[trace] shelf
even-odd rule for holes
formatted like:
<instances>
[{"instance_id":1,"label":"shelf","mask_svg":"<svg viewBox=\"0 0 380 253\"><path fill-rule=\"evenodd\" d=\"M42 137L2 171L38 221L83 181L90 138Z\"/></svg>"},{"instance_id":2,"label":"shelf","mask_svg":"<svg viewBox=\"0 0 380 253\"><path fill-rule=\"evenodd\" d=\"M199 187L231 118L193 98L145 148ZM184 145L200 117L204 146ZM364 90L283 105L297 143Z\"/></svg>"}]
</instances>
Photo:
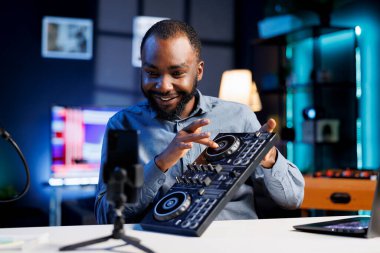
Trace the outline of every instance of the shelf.
<instances>
[{"instance_id":1,"label":"shelf","mask_svg":"<svg viewBox=\"0 0 380 253\"><path fill-rule=\"evenodd\" d=\"M276 89L260 90L259 89L259 94L262 95L284 95L286 93L286 89L278 88Z\"/></svg>"},{"instance_id":2,"label":"shelf","mask_svg":"<svg viewBox=\"0 0 380 253\"><path fill-rule=\"evenodd\" d=\"M356 88L356 83L351 81L352 82L349 81L345 82L313 82L302 84L297 84L297 83L287 86L288 89L294 89L313 88Z\"/></svg>"},{"instance_id":3,"label":"shelf","mask_svg":"<svg viewBox=\"0 0 380 253\"><path fill-rule=\"evenodd\" d=\"M285 34L276 36L271 38L263 39L256 39L252 41L252 45L285 46L288 44L303 40L309 38L316 38L320 36L336 32L352 30L354 33L354 29L350 27L331 27L315 26L307 27L295 30Z\"/></svg>"},{"instance_id":4,"label":"shelf","mask_svg":"<svg viewBox=\"0 0 380 253\"><path fill-rule=\"evenodd\" d=\"M287 142L291 142L296 145L309 145L326 146L343 146L352 145L356 145L356 141L352 140L353 141L346 141L332 142L313 142L295 141L289 141Z\"/></svg>"},{"instance_id":5,"label":"shelf","mask_svg":"<svg viewBox=\"0 0 380 253\"><path fill-rule=\"evenodd\" d=\"M312 85L308 84L304 84L302 85L297 85L287 86L287 93L291 93L308 92L306 93L312 92L314 87Z\"/></svg>"},{"instance_id":6,"label":"shelf","mask_svg":"<svg viewBox=\"0 0 380 253\"><path fill-rule=\"evenodd\" d=\"M340 88L349 89L356 89L356 83L352 82L325 82L321 83L314 83L298 84L294 84L290 86L286 86L287 90L286 92L291 93L306 92L310 92L323 89L342 89Z\"/></svg>"},{"instance_id":7,"label":"shelf","mask_svg":"<svg viewBox=\"0 0 380 253\"><path fill-rule=\"evenodd\" d=\"M311 26L302 28L280 35L264 39L257 39L250 43L255 46L272 46L270 53L277 57L277 72L270 69L269 73L277 73L278 86L271 90L258 89L263 98L264 104L271 110L277 110L281 126L292 124L297 142L292 145L286 146L286 152L300 168L317 170L334 166L342 166L353 167L357 166L357 130L358 100L357 96L355 47L358 45L354 27L333 27ZM321 112L318 118L339 120L339 125L327 122L321 122L312 126L305 125L303 115L304 109L313 108ZM317 142L317 136L333 132L339 135L339 142ZM294 43L306 39L308 39L307 43ZM306 134L310 138L309 142L304 142ZM318 140L330 140L328 139L318 138ZM350 36L339 36L342 34ZM291 43L290 47L285 49Z\"/></svg>"}]
</instances>

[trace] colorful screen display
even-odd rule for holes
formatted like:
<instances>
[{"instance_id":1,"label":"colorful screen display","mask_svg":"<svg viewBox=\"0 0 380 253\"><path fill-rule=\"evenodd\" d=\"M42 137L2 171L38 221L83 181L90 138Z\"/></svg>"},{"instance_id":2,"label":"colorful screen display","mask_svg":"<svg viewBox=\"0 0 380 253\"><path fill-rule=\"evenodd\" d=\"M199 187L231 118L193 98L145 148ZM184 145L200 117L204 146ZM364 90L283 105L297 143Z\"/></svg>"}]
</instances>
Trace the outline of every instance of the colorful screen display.
<instances>
[{"instance_id":1,"label":"colorful screen display","mask_svg":"<svg viewBox=\"0 0 380 253\"><path fill-rule=\"evenodd\" d=\"M51 177L49 181L50 185L69 185L92 184L96 184L98 180L100 166L101 150L106 125L110 117L122 108L79 107L54 106L52 108L51 135L51 155L52 159L51 166Z\"/></svg>"}]
</instances>

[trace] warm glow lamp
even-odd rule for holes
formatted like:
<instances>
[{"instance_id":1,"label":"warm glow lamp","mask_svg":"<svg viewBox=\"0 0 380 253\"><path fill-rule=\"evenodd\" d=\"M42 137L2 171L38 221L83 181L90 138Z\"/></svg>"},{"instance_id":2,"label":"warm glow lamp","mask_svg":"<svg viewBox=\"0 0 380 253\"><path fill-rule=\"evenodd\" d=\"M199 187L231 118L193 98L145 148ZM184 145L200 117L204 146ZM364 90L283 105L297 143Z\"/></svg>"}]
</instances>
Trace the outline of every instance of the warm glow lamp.
<instances>
[{"instance_id":1,"label":"warm glow lamp","mask_svg":"<svg viewBox=\"0 0 380 253\"><path fill-rule=\"evenodd\" d=\"M255 82L252 82L252 74L250 70L244 69L237 69L235 70L229 70L224 72L222 76L221 84L219 94L219 98L230 101L238 102L247 105L251 107L253 111L260 111L262 108L261 101L257 89Z\"/></svg>"},{"instance_id":2,"label":"warm glow lamp","mask_svg":"<svg viewBox=\"0 0 380 253\"><path fill-rule=\"evenodd\" d=\"M249 105L252 109L254 112L261 111L262 109L262 105L259 94L257 88L256 84L253 80L252 84L250 100L250 104Z\"/></svg>"}]
</instances>

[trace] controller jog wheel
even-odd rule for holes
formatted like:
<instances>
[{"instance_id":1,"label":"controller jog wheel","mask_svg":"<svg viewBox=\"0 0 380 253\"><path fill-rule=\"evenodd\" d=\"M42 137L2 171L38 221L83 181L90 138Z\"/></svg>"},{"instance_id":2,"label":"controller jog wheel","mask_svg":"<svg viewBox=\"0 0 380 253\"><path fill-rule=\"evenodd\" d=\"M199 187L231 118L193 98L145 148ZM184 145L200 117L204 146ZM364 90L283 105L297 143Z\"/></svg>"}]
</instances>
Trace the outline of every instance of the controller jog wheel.
<instances>
[{"instance_id":1,"label":"controller jog wheel","mask_svg":"<svg viewBox=\"0 0 380 253\"><path fill-rule=\"evenodd\" d=\"M232 135L226 135L221 137L214 140L219 146L219 147L214 149L209 147L206 150L205 156L208 161L215 161L220 160L234 153L239 148L240 144L240 139Z\"/></svg>"},{"instance_id":2,"label":"controller jog wheel","mask_svg":"<svg viewBox=\"0 0 380 253\"><path fill-rule=\"evenodd\" d=\"M154 209L154 218L159 221L166 221L174 218L180 215L186 211L189 207L191 203L191 198L189 194L181 191L177 191L169 194L163 197L156 205Z\"/></svg>"}]
</instances>

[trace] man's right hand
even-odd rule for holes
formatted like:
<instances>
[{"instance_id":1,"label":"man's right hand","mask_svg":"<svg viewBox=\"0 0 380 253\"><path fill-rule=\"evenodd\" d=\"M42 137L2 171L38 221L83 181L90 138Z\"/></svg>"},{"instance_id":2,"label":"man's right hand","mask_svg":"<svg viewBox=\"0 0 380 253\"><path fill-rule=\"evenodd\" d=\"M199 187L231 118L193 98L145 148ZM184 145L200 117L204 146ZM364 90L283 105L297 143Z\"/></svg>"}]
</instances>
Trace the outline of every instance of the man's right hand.
<instances>
[{"instance_id":1,"label":"man's right hand","mask_svg":"<svg viewBox=\"0 0 380 253\"><path fill-rule=\"evenodd\" d=\"M183 157L192 147L192 143L194 142L205 145L212 148L217 148L219 145L209 138L211 134L208 132L201 132L203 126L210 124L210 120L206 119L198 119L187 126L177 133L175 137L168 146L162 153L155 157L155 162L158 167L164 172L165 172L170 168L177 163L179 159Z\"/></svg>"}]
</instances>

